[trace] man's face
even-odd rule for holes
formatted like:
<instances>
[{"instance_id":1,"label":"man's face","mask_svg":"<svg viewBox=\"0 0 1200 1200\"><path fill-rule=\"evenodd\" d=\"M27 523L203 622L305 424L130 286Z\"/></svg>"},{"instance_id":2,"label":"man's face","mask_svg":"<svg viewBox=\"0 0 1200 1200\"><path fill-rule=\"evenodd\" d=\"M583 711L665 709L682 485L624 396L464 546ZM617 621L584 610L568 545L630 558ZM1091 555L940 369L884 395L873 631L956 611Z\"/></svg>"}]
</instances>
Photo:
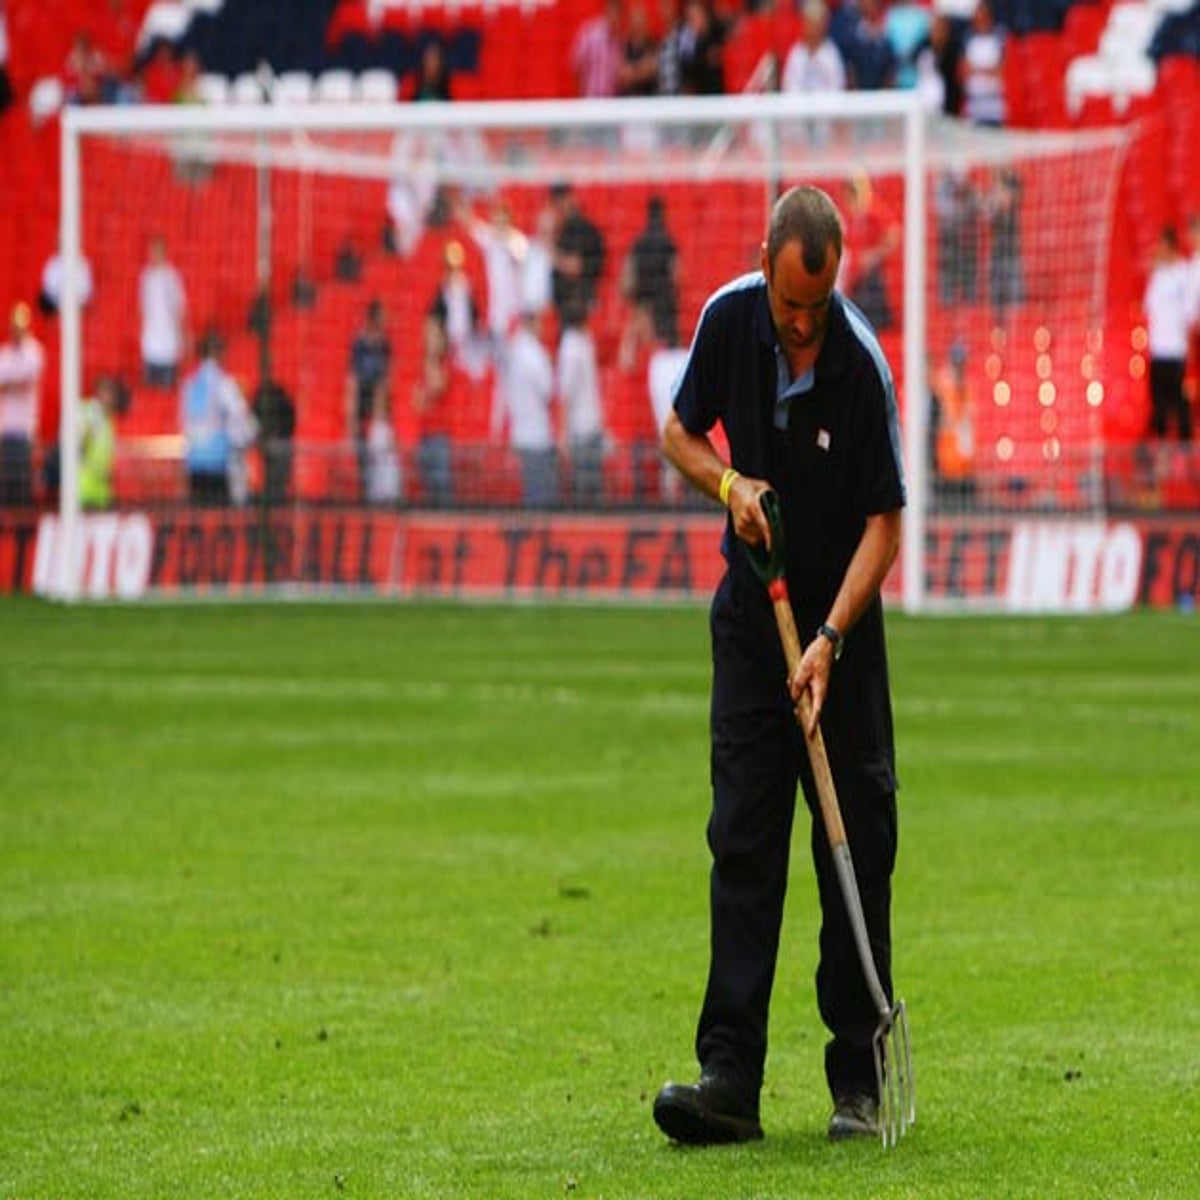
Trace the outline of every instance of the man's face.
<instances>
[{"instance_id":1,"label":"man's face","mask_svg":"<svg viewBox=\"0 0 1200 1200\"><path fill-rule=\"evenodd\" d=\"M828 247L824 266L815 274L810 274L805 268L799 243L794 241L785 244L771 264L764 244L762 251L762 265L768 288L768 299L773 324L784 352L789 355L819 346L827 326L832 298L838 270L838 259L832 247Z\"/></svg>"}]
</instances>

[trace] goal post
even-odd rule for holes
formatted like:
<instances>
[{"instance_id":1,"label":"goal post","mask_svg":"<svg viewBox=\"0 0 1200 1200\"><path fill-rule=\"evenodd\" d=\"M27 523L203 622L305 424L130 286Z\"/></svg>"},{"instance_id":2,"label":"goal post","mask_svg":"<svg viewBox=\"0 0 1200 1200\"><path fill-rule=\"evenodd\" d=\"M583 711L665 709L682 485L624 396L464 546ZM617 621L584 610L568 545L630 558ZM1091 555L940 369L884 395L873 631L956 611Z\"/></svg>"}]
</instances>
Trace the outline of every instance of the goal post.
<instances>
[{"instance_id":1,"label":"goal post","mask_svg":"<svg viewBox=\"0 0 1200 1200\"><path fill-rule=\"evenodd\" d=\"M844 289L884 308L878 332L897 381L909 493L901 561L888 583L888 598L910 609L1004 606L1003 586L976 559L1012 528L1013 510L1053 495L1062 511L1099 513L1074 455L1096 453L1103 413L1104 366L1105 270L1122 144L1115 132L1075 139L972 131L926 118L912 92L601 101L66 109L62 122L61 482L58 513L38 535L35 586L65 599L105 595L232 595L701 596L713 579L720 514L670 481L658 458L646 359L684 351L705 298L735 274L755 268L771 202L783 187L810 181L831 191L848 220ZM508 334L488 327L496 296L485 252L501 207L513 223L505 232L530 260L550 195L565 184L605 242L605 259L582 325L600 384L602 483L589 491L559 383L551 402L555 466L550 500L531 501L515 400L503 398ZM277 383L294 405L294 428L279 459L264 428L246 452L249 484L215 511L188 493L177 391L141 385L136 282L150 237L162 235L186 286L193 348L209 326L223 334L230 371L248 398ZM351 436L346 417L350 346L370 299L382 300L392 350L389 414L398 487L381 500L363 490L369 448ZM452 258L462 260L476 311L463 343L440 351L461 388L441 467L454 473L449 491L436 489L420 406L432 296ZM130 382L131 410L119 420L115 501L102 512L81 505L78 460L81 402L106 373ZM678 266L675 333L642 324L626 268L654 197L662 203ZM947 486L935 451L947 420L928 398L951 357L966 355L975 408L972 488ZM974 225L950 247L944 179L973 184ZM1003 180L1016 180L1017 285L1003 273ZM1046 430L1067 406L1062 355L1074 355L1070 423L1054 452ZM398 179L419 198L416 232L402 228L391 198ZM971 544L962 587L945 573L945 541ZM555 367L565 322L552 305L540 338ZM97 285L81 311L72 267L86 256ZM865 289L875 236L887 243L875 290ZM270 484L272 460L285 463L287 487ZM1071 489L1059 486L1069 458Z\"/></svg>"}]
</instances>

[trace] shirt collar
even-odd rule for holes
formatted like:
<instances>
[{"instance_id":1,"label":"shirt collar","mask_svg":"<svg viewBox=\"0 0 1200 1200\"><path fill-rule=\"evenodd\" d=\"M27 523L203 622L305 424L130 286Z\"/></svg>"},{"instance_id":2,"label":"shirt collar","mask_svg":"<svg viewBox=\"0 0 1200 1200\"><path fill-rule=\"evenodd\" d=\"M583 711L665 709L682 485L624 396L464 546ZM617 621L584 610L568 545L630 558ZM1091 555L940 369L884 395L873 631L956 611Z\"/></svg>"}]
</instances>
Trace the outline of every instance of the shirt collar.
<instances>
[{"instance_id":1,"label":"shirt collar","mask_svg":"<svg viewBox=\"0 0 1200 1200\"><path fill-rule=\"evenodd\" d=\"M847 366L847 344L850 334L842 294L835 290L831 300L829 319L823 342L814 367L816 377L826 378L840 374ZM766 283L764 278L760 301L755 318L758 338L763 345L774 351L778 341L771 318Z\"/></svg>"}]
</instances>

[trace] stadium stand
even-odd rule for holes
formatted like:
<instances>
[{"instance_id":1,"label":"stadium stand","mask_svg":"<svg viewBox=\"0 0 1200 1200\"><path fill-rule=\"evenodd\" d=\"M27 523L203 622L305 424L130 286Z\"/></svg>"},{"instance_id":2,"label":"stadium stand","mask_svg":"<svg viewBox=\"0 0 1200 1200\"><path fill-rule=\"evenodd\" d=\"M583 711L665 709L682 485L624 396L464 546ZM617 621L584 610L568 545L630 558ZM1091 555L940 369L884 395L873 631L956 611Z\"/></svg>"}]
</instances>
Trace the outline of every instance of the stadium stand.
<instances>
[{"instance_id":1,"label":"stadium stand","mask_svg":"<svg viewBox=\"0 0 1200 1200\"><path fill-rule=\"evenodd\" d=\"M77 31L86 31L120 78L134 81L163 45L175 56L194 51L204 68L202 99L209 103L285 103L403 98L427 40L437 37L445 48L456 98L569 97L568 47L578 22L600 9L599 0L543 0L507 4L491 0L392 4L350 0L199 0L177 3L8 0L10 67L19 103L0 119L0 188L11 201L0 231L0 295L6 307L35 291L40 268L58 240L58 123L64 64ZM1122 179L1111 263L1109 338L1131 349L1129 371L1113 381L1105 434L1121 445L1136 442L1143 429L1145 361L1136 339L1148 252L1164 223L1182 224L1200 208L1200 178L1192 160L1200 135L1200 2L1109 0L1005 0L994 7L1010 31L1004 67L1011 125L1067 129L1122 122L1138 130ZM352 202L311 204L342 219L322 222L302 254L302 200L282 185L273 198L280 263L270 300L270 368L294 394L328 396L327 405L300 407L296 437L337 446L343 436L342 391L352 316L374 292L394 297L396 327L414 327L435 280L441 240L455 232L468 249L473 277L480 282L483 268L469 235L446 228L403 265L380 241L386 184L354 188ZM203 184L163 177L153 188L129 189L114 162L104 186L126 191L126 213L150 196L170 196L156 213L167 242L184 250L204 238L226 250L193 256L209 265L187 281L193 328L213 323L230 330L229 366L251 378L260 370L260 342L246 320L256 293L253 247L237 245L232 216L250 202L244 180L217 170ZM140 249L123 244L117 215L88 216L89 244L101 248L95 314L84 337L89 368L132 376L138 334L121 316L135 310ZM735 90L760 77L763 63L780 60L800 26L788 3L777 3L735 20L726 54L728 85ZM1059 362L1080 354L1081 330L1062 326L1047 332L1032 307L1021 313L1003 355L1013 386L1037 387L1046 336L1063 348ZM624 317L615 274L636 229L607 214L610 263L602 288L596 339L611 362ZM703 222L756 223L762 204L757 189L726 185L705 192ZM136 390L122 434L148 438L175 432L173 400ZM351 471L332 450L328 458L305 466L302 492L322 498L351 493ZM667 206L683 258L698 252L694 193L668 189ZM993 441L1010 431L1011 415L993 404L986 411L983 434ZM353 245L363 267L353 281L337 277L338 253ZM621 410L610 423L630 442L653 433ZM57 383L51 371L42 437L56 436ZM921 6L906 5L897 20L909 54ZM705 296L695 287L681 296L681 321L689 329ZM1168 502L1195 505L1197 489L1187 476L1164 494ZM311 306L294 306L292 289L302 275L319 284ZM417 354L400 353L400 392L412 388ZM412 419L402 404L394 415L402 445L412 446ZM620 405L624 386L611 367L605 369L610 403ZM633 496L637 485L632 467L619 473L618 498ZM973 6L947 2L939 5L964 24ZM99 338L96 328L124 324L122 338ZM476 414L461 441L486 435ZM54 329L43 336L52 362L57 351ZM520 223L530 229L535 213L521 212ZM1038 439L1014 436L1014 445L1034 445ZM295 350L301 343L311 350L303 362Z\"/></svg>"}]
</instances>

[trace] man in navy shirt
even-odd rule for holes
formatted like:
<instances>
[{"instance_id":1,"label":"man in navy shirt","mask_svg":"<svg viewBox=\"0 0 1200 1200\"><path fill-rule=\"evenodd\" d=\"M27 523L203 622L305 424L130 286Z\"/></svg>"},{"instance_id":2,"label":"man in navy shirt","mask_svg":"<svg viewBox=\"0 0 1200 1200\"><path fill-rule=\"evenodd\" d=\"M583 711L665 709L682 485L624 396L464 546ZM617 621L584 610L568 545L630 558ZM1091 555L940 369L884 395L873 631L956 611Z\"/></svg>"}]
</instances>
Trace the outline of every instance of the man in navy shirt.
<instances>
[{"instance_id":1,"label":"man in navy shirt","mask_svg":"<svg viewBox=\"0 0 1200 1200\"><path fill-rule=\"evenodd\" d=\"M363 324L352 340L349 356L349 368L346 387L346 405L348 437L354 443L360 496L367 499L367 432L379 395L386 395L390 384L392 349L387 332L383 304L376 296L368 302Z\"/></svg>"},{"instance_id":2,"label":"man in navy shirt","mask_svg":"<svg viewBox=\"0 0 1200 1200\"><path fill-rule=\"evenodd\" d=\"M880 587L898 552L905 493L893 378L873 332L861 313L834 288L842 253L842 221L829 195L811 186L785 192L772 209L760 272L735 279L713 295L704 308L662 437L665 454L691 483L729 509L722 548L728 567L712 601L711 812L707 833L711 854L711 966L695 1041L701 1074L697 1084L667 1083L656 1099L653 1116L666 1134L677 1141L700 1144L760 1138L759 1103L767 1045L768 1012L781 927L797 781L812 815L811 843L822 909L817 990L820 1013L831 1034L824 1064L834 1107L828 1131L832 1139L878 1134L877 1091L871 1046L878 1016L867 990L819 813L818 801L797 716L801 694L809 693L813 723L820 719L856 868L872 949L883 987L891 999L890 886L897 843L893 730ZM768 542L770 530L758 499L768 487L778 494L786 522L788 584L802 637L809 638L800 666L789 680L769 598L737 542ZM707 435L719 420L727 433L732 463L723 462Z\"/></svg>"}]
</instances>

